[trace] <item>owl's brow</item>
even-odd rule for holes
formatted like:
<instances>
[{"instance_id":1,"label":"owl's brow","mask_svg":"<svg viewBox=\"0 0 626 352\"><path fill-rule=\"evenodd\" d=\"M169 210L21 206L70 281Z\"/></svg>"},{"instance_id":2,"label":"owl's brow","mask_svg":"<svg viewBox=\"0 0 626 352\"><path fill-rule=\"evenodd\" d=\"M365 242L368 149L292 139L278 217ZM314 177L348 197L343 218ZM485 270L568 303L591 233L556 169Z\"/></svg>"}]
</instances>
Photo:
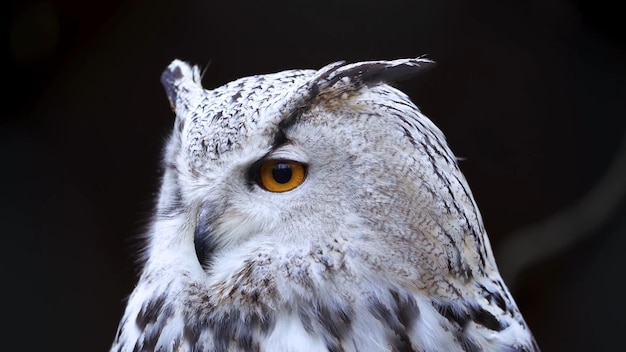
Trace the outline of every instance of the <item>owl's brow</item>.
<instances>
[{"instance_id":1,"label":"owl's brow","mask_svg":"<svg viewBox=\"0 0 626 352\"><path fill-rule=\"evenodd\" d=\"M271 150L275 150L288 143L289 141L283 128L279 128L275 135L274 136L274 141L273 139Z\"/></svg>"},{"instance_id":2,"label":"owl's brow","mask_svg":"<svg viewBox=\"0 0 626 352\"><path fill-rule=\"evenodd\" d=\"M286 116L278 123L278 130L284 134L284 130L295 123L295 121L299 119L300 116L311 108L313 101L320 93L320 82L327 80L331 74L341 67L345 65L345 61L340 61L328 65L321 69L314 75L310 81L296 89L287 105L283 108L285 112L282 116Z\"/></svg>"}]
</instances>

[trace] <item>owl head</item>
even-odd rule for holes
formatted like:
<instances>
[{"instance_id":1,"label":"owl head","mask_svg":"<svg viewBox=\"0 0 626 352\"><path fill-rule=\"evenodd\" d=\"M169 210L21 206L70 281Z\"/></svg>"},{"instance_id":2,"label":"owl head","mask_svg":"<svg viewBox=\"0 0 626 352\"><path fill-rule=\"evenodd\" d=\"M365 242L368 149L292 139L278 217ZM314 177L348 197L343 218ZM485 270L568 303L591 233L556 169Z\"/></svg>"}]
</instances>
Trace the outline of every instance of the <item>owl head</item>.
<instances>
[{"instance_id":1,"label":"owl head","mask_svg":"<svg viewBox=\"0 0 626 352\"><path fill-rule=\"evenodd\" d=\"M239 253L244 246L266 246L308 251L313 247L342 239L355 251L373 251L372 255L388 256L392 253L405 253L405 260L427 260L427 268L418 274L436 276L441 270L460 276L471 275L474 266L490 264L490 257L483 245L481 220L471 194L441 131L421 113L406 95L388 84L415 74L432 64L430 60L421 58L386 62L335 63L318 70L296 70L239 79L213 90L201 87L199 69L175 60L161 77L176 117L175 125L165 156L165 181L157 216L168 218L183 214L193 226L193 246L201 265L208 269L220 256L232 251ZM400 264L385 260L409 280L416 280Z\"/></svg>"}]
</instances>

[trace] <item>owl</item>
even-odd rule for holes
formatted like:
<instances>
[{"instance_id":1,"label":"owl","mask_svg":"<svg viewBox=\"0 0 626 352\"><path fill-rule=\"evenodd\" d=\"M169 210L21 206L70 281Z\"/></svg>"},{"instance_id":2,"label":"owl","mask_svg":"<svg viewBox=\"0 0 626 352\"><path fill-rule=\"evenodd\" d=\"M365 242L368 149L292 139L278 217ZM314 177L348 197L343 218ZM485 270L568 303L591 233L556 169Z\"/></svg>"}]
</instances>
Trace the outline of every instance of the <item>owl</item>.
<instances>
[{"instance_id":1,"label":"owl","mask_svg":"<svg viewBox=\"0 0 626 352\"><path fill-rule=\"evenodd\" d=\"M424 57L386 61L336 62L317 70L292 70L242 78L211 90L202 88L200 68L175 59L160 76L176 118L164 151L161 186L142 257L140 278L128 300L110 351L364 351L540 351L534 338L498 270L478 207L444 135L394 83L418 73L432 62Z\"/></svg>"}]
</instances>

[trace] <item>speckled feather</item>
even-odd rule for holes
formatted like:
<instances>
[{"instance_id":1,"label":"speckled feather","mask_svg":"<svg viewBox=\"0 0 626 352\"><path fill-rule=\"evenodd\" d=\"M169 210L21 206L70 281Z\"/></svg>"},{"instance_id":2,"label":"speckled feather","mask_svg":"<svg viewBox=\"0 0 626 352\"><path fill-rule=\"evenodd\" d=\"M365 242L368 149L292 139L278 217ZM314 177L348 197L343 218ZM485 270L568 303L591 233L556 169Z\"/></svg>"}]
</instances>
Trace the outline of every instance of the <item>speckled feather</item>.
<instances>
[{"instance_id":1,"label":"speckled feather","mask_svg":"<svg viewBox=\"0 0 626 352\"><path fill-rule=\"evenodd\" d=\"M164 155L162 185L151 228L147 234L142 271L119 325L111 351L536 351L540 350L497 269L480 214L467 183L441 131L403 93L388 84L412 76L432 62L424 58L384 61L331 64L319 70L294 70L242 78L210 91L201 86L199 68L175 59L161 77L176 118ZM272 193L257 184L254 173L260 163L271 159L292 160L308 166L305 180L288 192Z\"/></svg>"}]
</instances>

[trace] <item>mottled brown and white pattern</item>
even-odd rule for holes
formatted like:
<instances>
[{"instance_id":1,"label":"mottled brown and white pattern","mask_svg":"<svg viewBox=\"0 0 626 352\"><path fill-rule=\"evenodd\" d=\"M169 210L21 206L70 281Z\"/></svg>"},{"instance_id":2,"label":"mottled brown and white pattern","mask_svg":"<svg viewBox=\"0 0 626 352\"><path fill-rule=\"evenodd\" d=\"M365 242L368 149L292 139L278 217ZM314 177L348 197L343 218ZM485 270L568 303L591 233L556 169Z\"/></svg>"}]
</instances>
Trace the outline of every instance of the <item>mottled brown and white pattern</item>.
<instances>
[{"instance_id":1,"label":"mottled brown and white pattern","mask_svg":"<svg viewBox=\"0 0 626 352\"><path fill-rule=\"evenodd\" d=\"M480 214L469 187L441 132L404 94L387 83L414 75L431 61L421 58L329 65L319 70L295 70L243 78L209 91L201 86L199 69L175 59L161 76L176 118L164 155L162 186L153 222L148 232L142 272L119 326L110 351L538 351L535 341L497 269ZM294 183L294 187L277 191L266 184L266 174L282 186ZM294 181L298 169L303 170L304 179Z\"/></svg>"}]
</instances>

